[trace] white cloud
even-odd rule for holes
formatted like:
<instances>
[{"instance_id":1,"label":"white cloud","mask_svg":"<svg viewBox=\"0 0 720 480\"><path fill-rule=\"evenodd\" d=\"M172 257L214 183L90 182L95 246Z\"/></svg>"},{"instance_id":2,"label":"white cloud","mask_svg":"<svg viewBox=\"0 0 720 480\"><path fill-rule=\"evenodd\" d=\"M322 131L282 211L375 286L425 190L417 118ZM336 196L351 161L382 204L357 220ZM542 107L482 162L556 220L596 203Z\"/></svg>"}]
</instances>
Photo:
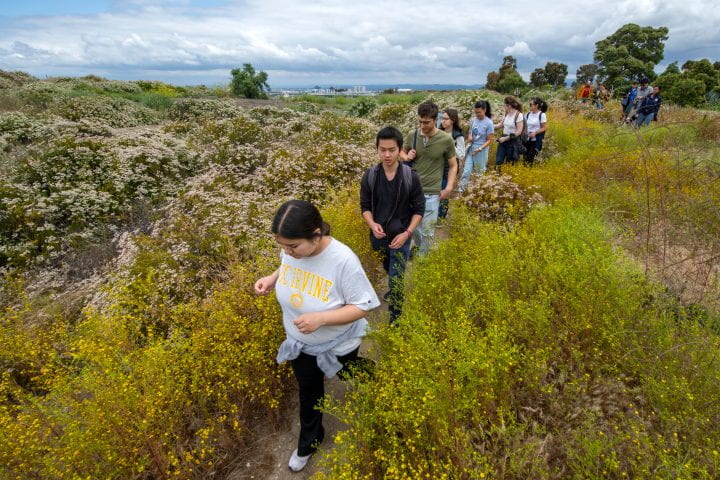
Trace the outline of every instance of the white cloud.
<instances>
[{"instance_id":1,"label":"white cloud","mask_svg":"<svg viewBox=\"0 0 720 480\"><path fill-rule=\"evenodd\" d=\"M521 57L534 57L537 55L530 48L528 44L524 41L515 42L512 46L505 47L503 50L503 55L509 55Z\"/></svg>"},{"instance_id":2,"label":"white cloud","mask_svg":"<svg viewBox=\"0 0 720 480\"><path fill-rule=\"evenodd\" d=\"M484 83L488 71L498 69L504 55L516 56L521 71L528 72L550 60L567 63L571 74L582 64L591 62L595 43L629 22L671 28L664 62L706 57L717 60L720 49L720 11L712 0L699 0L691 5L674 0L622 0L613 2L561 0L538 8L536 1L518 0L511 11L501 4L478 7L477 1L459 0L449 9L434 2L413 0L349 2L341 0L318 0L314 2L239 0L225 3L215 0L201 8L201 0L117 0L109 11L94 15L73 15L0 19L0 69L25 70L38 75L95 73L118 78L150 78L211 83L228 80L230 69L248 62L270 74L270 85L304 82L384 83L402 81L416 83Z\"/></svg>"}]
</instances>

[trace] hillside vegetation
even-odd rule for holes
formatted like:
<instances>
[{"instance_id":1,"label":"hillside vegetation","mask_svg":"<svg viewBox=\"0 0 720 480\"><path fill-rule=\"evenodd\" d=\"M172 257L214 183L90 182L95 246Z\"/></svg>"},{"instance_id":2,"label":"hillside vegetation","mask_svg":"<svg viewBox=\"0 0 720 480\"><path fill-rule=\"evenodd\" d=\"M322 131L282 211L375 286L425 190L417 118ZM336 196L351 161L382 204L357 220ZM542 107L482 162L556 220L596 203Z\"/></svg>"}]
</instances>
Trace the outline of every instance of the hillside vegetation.
<instances>
[{"instance_id":1,"label":"hillside vegetation","mask_svg":"<svg viewBox=\"0 0 720 480\"><path fill-rule=\"evenodd\" d=\"M36 80L26 75L4 73L0 99L0 266L2 273L0 336L0 478L237 478L250 472L263 477L256 436L281 422L295 388L287 367L274 364L275 350L284 335L275 299L252 295L252 282L277 264L277 248L268 232L272 212L288 197L319 202L335 236L355 249L377 285L383 284L357 205L358 176L375 161L373 138L378 125L414 126L417 97L389 96L373 104L325 105L302 101L247 110L207 89L183 89L156 82L118 82L97 78ZM406 306L398 328L379 327L373 335L376 372L355 378L343 404L329 400L324 407L350 426L327 447L318 478L716 478L720 473L717 257L720 250L720 119L694 110L667 108L659 124L639 133L615 124L620 112L586 110L558 95L551 103L549 136L538 168L507 167L503 173L474 179L465 195L453 201L446 239L427 258L413 261L407 280ZM494 92L430 93L440 107L457 107L466 118L475 99L488 98L499 112L501 97Z\"/></svg>"}]
</instances>

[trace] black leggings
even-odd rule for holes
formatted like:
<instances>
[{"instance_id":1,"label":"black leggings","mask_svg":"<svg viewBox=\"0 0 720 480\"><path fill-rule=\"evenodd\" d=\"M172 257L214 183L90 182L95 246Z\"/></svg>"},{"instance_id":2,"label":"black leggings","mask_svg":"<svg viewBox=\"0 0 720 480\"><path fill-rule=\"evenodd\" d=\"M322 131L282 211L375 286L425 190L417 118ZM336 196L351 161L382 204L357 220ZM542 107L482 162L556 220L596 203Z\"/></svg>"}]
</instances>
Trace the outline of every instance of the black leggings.
<instances>
[{"instance_id":1,"label":"black leggings","mask_svg":"<svg viewBox=\"0 0 720 480\"><path fill-rule=\"evenodd\" d=\"M299 357L291 361L293 369L299 388L300 418L300 434L298 442L298 456L308 456L315 451L324 438L324 429L322 425L322 412L316 408L319 402L324 397L324 374L317 365L316 357L301 352ZM344 367L358 359L359 347L345 355L337 357ZM338 374L342 378L345 368Z\"/></svg>"}]
</instances>

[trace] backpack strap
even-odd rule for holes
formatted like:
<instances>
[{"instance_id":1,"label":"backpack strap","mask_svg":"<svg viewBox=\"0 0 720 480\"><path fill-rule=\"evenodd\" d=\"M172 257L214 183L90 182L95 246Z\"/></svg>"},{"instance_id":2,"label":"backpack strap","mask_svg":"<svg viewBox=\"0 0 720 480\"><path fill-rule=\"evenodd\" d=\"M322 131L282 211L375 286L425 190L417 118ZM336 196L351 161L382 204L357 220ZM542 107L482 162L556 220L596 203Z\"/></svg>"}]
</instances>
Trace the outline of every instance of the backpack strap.
<instances>
[{"instance_id":1,"label":"backpack strap","mask_svg":"<svg viewBox=\"0 0 720 480\"><path fill-rule=\"evenodd\" d=\"M400 161L398 167L403 189L408 197L409 197L413 184L412 170L410 166ZM374 206L374 189L377 176L382 166L378 164L368 170L367 179L371 194L371 207Z\"/></svg>"}]
</instances>

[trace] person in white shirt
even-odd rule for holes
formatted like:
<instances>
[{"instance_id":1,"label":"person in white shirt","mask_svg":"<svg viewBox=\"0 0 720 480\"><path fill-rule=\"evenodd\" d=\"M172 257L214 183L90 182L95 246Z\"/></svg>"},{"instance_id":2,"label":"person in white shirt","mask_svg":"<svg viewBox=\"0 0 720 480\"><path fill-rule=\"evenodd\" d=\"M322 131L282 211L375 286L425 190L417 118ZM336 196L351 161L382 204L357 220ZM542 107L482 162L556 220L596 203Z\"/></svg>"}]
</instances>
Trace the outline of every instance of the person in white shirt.
<instances>
[{"instance_id":1,"label":"person in white shirt","mask_svg":"<svg viewBox=\"0 0 720 480\"><path fill-rule=\"evenodd\" d=\"M522 111L522 107L515 97L509 96L504 98L504 108L505 114L501 122L494 124L494 129L503 128L503 134L497 138L498 145L495 162L495 170L500 171L502 165L507 161L514 165L518 159L520 154L520 136L523 131L525 120Z\"/></svg>"},{"instance_id":2,"label":"person in white shirt","mask_svg":"<svg viewBox=\"0 0 720 480\"><path fill-rule=\"evenodd\" d=\"M530 166L533 164L536 154L542 150L542 143L547 127L547 119L546 112L548 108L547 103L537 97L530 100L530 110L526 115L527 142L525 142L526 152L524 156L524 161L525 165Z\"/></svg>"},{"instance_id":3,"label":"person in white shirt","mask_svg":"<svg viewBox=\"0 0 720 480\"><path fill-rule=\"evenodd\" d=\"M275 272L256 281L254 287L256 293L262 295L270 293L274 287L282 312L286 338L279 348L276 362L290 361L299 386L300 414L300 432L297 449L293 452L289 461L289 468L294 471L302 470L323 439L322 413L316 407L324 395L324 376L331 378L349 364L358 362L358 350L367 326L366 313L380 305L377 295L369 281L358 258L350 248L330 236L330 227L324 222L317 208L307 201L290 200L281 206L274 217L272 228L276 241L282 248L280 267Z\"/></svg>"}]
</instances>

